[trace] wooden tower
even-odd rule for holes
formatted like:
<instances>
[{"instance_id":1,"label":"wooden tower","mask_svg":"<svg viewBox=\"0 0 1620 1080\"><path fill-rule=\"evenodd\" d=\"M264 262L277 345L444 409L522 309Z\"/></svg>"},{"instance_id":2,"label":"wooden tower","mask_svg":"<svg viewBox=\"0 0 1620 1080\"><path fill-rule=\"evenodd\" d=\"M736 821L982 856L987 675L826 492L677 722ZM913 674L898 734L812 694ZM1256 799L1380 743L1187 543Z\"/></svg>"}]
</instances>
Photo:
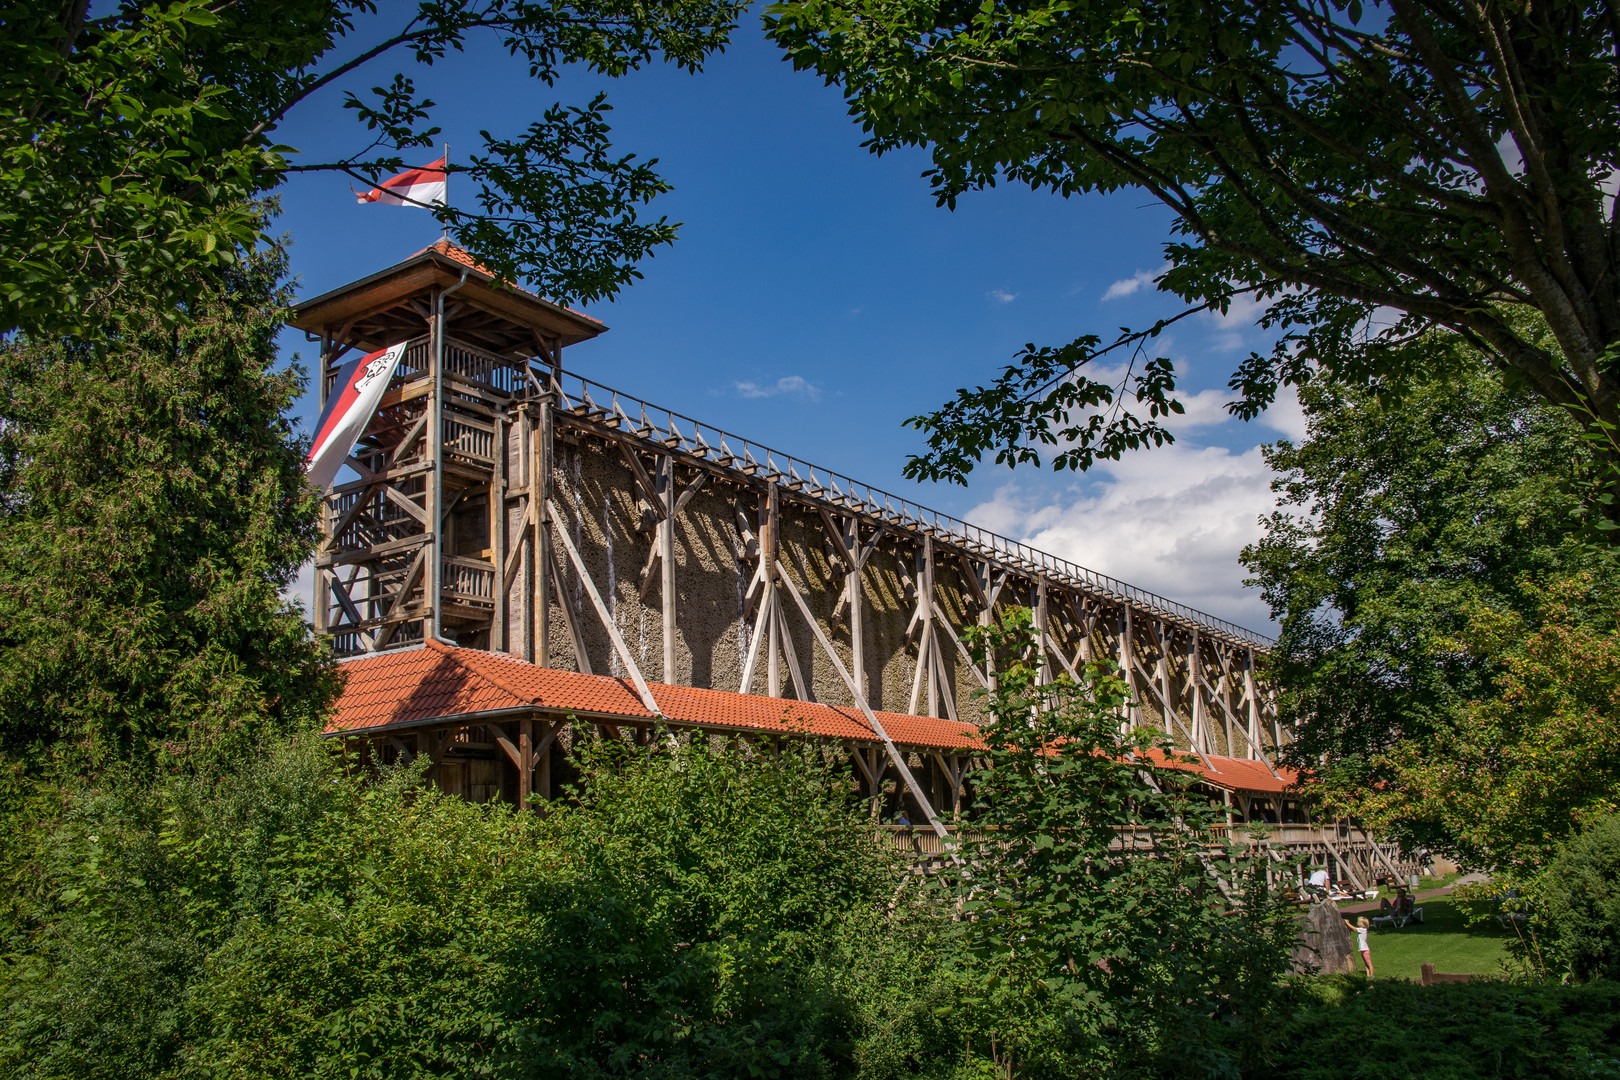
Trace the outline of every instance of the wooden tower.
<instances>
[{"instance_id":1,"label":"wooden tower","mask_svg":"<svg viewBox=\"0 0 1620 1080\"><path fill-rule=\"evenodd\" d=\"M315 630L330 637L339 656L381 651L437 638L460 645L534 658L535 642L544 638L545 600L533 595L545 577L534 572L533 550L546 551L540 516L530 503L532 481L550 472L549 410L541 406L564 347L600 335L607 327L588 317L501 283L464 251L443 240L396 265L299 304L291 323L321 345L318 366L321 405L347 353L409 343L382 404L348 461L357 478L334 484L323 517L323 540L316 559Z\"/></svg>"}]
</instances>

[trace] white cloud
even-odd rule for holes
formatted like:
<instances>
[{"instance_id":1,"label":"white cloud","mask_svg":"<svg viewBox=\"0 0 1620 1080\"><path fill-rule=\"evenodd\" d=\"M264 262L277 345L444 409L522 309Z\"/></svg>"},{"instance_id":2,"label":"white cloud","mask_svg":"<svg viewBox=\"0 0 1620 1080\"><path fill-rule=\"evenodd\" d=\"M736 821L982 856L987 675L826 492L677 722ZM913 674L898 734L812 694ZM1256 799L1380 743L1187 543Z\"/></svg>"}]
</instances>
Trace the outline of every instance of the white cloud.
<instances>
[{"instance_id":1,"label":"white cloud","mask_svg":"<svg viewBox=\"0 0 1620 1080\"><path fill-rule=\"evenodd\" d=\"M782 376L774 383L761 384L753 381L738 381L734 383L735 390L738 396L749 399L774 397L784 395L799 396L811 401L819 401L822 390L799 375Z\"/></svg>"},{"instance_id":2,"label":"white cloud","mask_svg":"<svg viewBox=\"0 0 1620 1080\"><path fill-rule=\"evenodd\" d=\"M1000 288L991 290L986 293L987 298L1003 304L1009 303L1016 299L1019 294L1006 291Z\"/></svg>"},{"instance_id":3,"label":"white cloud","mask_svg":"<svg viewBox=\"0 0 1620 1080\"><path fill-rule=\"evenodd\" d=\"M1237 558L1243 547L1261 537L1259 518L1275 508L1270 472L1257 446L1237 455L1220 447L1195 447L1179 444L1126 455L1123 461L1101 463L1080 492L1043 504L1012 484L1002 487L990 500L966 514L968 519L1080 564L1225 619L1265 632L1270 615L1258 594L1241 586L1245 572Z\"/></svg>"},{"instance_id":4,"label":"white cloud","mask_svg":"<svg viewBox=\"0 0 1620 1080\"><path fill-rule=\"evenodd\" d=\"M1101 299L1105 302L1129 296L1152 284L1155 278L1169 269L1170 264L1166 262L1156 269L1139 271L1130 277L1113 282L1105 291Z\"/></svg>"},{"instance_id":5,"label":"white cloud","mask_svg":"<svg viewBox=\"0 0 1620 1080\"><path fill-rule=\"evenodd\" d=\"M1275 402L1256 420L1296 443L1302 441L1308 433L1306 418L1295 387L1280 387Z\"/></svg>"},{"instance_id":6,"label":"white cloud","mask_svg":"<svg viewBox=\"0 0 1620 1080\"><path fill-rule=\"evenodd\" d=\"M1250 294L1246 293L1233 297L1226 312L1212 311L1201 312L1198 318L1207 324L1213 326L1213 332L1202 342L1207 350L1217 352L1228 352L1247 347L1247 335L1268 306L1266 302L1257 299Z\"/></svg>"}]
</instances>

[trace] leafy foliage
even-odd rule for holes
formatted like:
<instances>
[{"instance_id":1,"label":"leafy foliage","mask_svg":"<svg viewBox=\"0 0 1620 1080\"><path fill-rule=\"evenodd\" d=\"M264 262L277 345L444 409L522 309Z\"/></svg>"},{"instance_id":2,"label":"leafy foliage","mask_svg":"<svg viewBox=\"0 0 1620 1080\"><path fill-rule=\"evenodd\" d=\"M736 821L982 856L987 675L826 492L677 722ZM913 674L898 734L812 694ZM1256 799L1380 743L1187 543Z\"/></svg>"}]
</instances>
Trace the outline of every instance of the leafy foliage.
<instances>
[{"instance_id":1,"label":"leafy foliage","mask_svg":"<svg viewBox=\"0 0 1620 1080\"><path fill-rule=\"evenodd\" d=\"M820 961L831 942L873 942L884 934L882 905L895 890L901 868L876 843L844 797L845 782L809 750L789 749L778 763L748 763L740 753L695 742L679 750L637 753L615 745L588 750L575 804L561 806L544 828L562 869L539 908L550 913L544 929L525 946L519 961L534 974L524 980L518 1011L549 1018L525 1030L519 1074L601 1076L629 1072L671 1075L804 1076L848 1072L856 1034L852 1004L827 983Z\"/></svg>"},{"instance_id":2,"label":"leafy foliage","mask_svg":"<svg viewBox=\"0 0 1620 1080\"><path fill-rule=\"evenodd\" d=\"M478 806L422 788L418 771L402 770L374 779L346 772L327 746L310 739L281 745L209 780L193 776L78 791L58 825L29 838L26 922L11 927L0 982L0 1070L17 1077L723 1076L934 1075L939 1024L927 1006L939 995L926 917L888 908L901 876L846 797L847 779L792 751L777 763L702 744L642 751L602 748L586 753L579 797L544 818L495 803Z\"/></svg>"},{"instance_id":3,"label":"leafy foliage","mask_svg":"<svg viewBox=\"0 0 1620 1080\"><path fill-rule=\"evenodd\" d=\"M1215 812L1208 797L1193 790L1191 772L1151 767L1150 762L1178 761L1169 745L1155 746L1144 731L1122 735L1121 715L1130 698L1125 682L1104 664L1088 667L1083 685L1061 674L1055 682L1040 682L1039 640L1028 609L1018 609L997 626L971 629L976 656L997 658L997 679L986 704L995 722L986 732L990 767L975 774L975 820L952 879L965 920L959 928L975 972L963 1008L979 1034L975 1052L1011 1061L1007 1067L1028 1076L1067 1076L1104 1070L1117 1075L1229 1075L1254 1054L1264 1037L1294 931L1281 896L1268 890L1264 866L1228 848L1214 832Z\"/></svg>"},{"instance_id":4,"label":"leafy foliage","mask_svg":"<svg viewBox=\"0 0 1620 1080\"><path fill-rule=\"evenodd\" d=\"M510 857L532 834L538 822L419 790L417 777L403 772L374 785L339 772L328 748L309 739L248 760L246 767L214 778L184 777L152 785L131 782L77 796L62 824L37 843L32 927L6 969L5 1072L17 1077L419 1075L477 1071L488 1055L487 1028L499 1015L500 949L527 916L522 885L536 874L536 863Z\"/></svg>"},{"instance_id":5,"label":"leafy foliage","mask_svg":"<svg viewBox=\"0 0 1620 1080\"><path fill-rule=\"evenodd\" d=\"M1546 1077L1562 1079L1620 1076L1620 983L1601 982L1579 987L1516 984L1488 981L1423 987L1409 981L1338 976L1296 981L1290 989L1291 1019L1265 1067L1252 1073L1260 1080L1286 1077L1290 1080L1391 1080L1418 1076L1439 1080L1471 1080L1478 1077L1530 1080Z\"/></svg>"},{"instance_id":6,"label":"leafy foliage","mask_svg":"<svg viewBox=\"0 0 1620 1080\"><path fill-rule=\"evenodd\" d=\"M1283 691L1279 708L1300 734L1289 752L1315 794L1335 810L1361 817L1386 834L1487 867L1537 862L1615 787L1612 714L1606 687L1613 669L1612 614L1606 601L1616 568L1571 529L1592 464L1578 430L1567 418L1476 365L1445 379L1391 387L1385 396L1318 386L1303 391L1309 436L1267 448L1282 506L1266 523L1266 537L1242 555L1282 627L1268 674Z\"/></svg>"},{"instance_id":7,"label":"leafy foliage","mask_svg":"<svg viewBox=\"0 0 1620 1080\"><path fill-rule=\"evenodd\" d=\"M1511 877L1533 872L1553 856L1559 844L1602 815L1620 812L1620 637L1613 620L1613 586L1595 587L1591 575L1553 583L1533 622L1511 615L1481 614L1462 642L1481 662L1500 669L1490 695L1469 702L1429 739L1403 739L1383 754L1394 783L1369 795L1363 803L1373 821L1407 820L1445 838L1446 846L1470 865L1496 868Z\"/></svg>"},{"instance_id":8,"label":"leafy foliage","mask_svg":"<svg viewBox=\"0 0 1620 1080\"><path fill-rule=\"evenodd\" d=\"M739 7L731 0L667 0L649 5L597 0L571 5L508 0L438 0L396 8L352 0L261 0L221 5L202 0L127 0L91 17L89 0L52 5L6 0L0 14L8 33L4 78L13 91L0 109L0 174L10 195L0 217L0 329L91 336L119 298L132 292L166 304L196 297L212 271L228 266L265 237L265 221L251 206L292 171L337 171L364 182L434 157L433 104L404 70L343 104L360 127L355 150L333 162L300 162L271 136L289 114L346 77L398 58L427 69L481 34L490 36L536 80L551 86L571 64L616 77L660 57L695 71L709 53L723 46ZM668 187L646 163L612 152L604 100L579 107L554 106L517 138L483 133L483 151L452 165L457 189L468 183L474 196L435 214L505 280L526 279L557 298L605 299L636 277L635 263L675 236L668 220L640 221L641 208Z\"/></svg>"},{"instance_id":9,"label":"leafy foliage","mask_svg":"<svg viewBox=\"0 0 1620 1080\"><path fill-rule=\"evenodd\" d=\"M14 763L55 755L71 770L164 760L219 761L247 752L267 733L315 726L335 691L323 647L310 639L299 611L280 592L315 548L318 497L303 479L302 448L284 415L302 385L298 370L278 370L274 341L284 316L283 254L269 248L225 270L174 318L160 302L130 303L104 325L102 346L71 339L15 339L0 345L0 753Z\"/></svg>"},{"instance_id":10,"label":"leafy foliage","mask_svg":"<svg viewBox=\"0 0 1620 1080\"><path fill-rule=\"evenodd\" d=\"M1592 819L1582 833L1569 841L1536 882L1535 927L1551 960L1578 981L1601 979L1620 984L1620 814Z\"/></svg>"},{"instance_id":11,"label":"leafy foliage","mask_svg":"<svg viewBox=\"0 0 1620 1080\"><path fill-rule=\"evenodd\" d=\"M1404 0L1337 0L1315 5L1190 0L941 4L920 0L779 0L766 14L769 32L796 64L841 87L874 152L923 145L933 154L928 178L941 205L1003 180L1061 194L1141 188L1174 212L1174 236L1160 285L1196 311L1226 312L1238 301L1260 301L1262 325L1281 331L1270 355L1252 354L1231 373L1235 413L1248 418L1271 404L1280 388L1323 374L1350 385L1408 368L1412 340L1442 326L1527 380L1544 400L1620 422L1614 378L1620 327L1613 206L1601 186L1620 162L1620 113L1608 92L1618 29L1606 5L1584 0L1527 8ZM907 464L912 477L958 480L991 449L1005 463L1036 459L1040 444L1058 447L1055 464L1074 467L1170 436L1159 423L1174 386L1172 361L1120 378L1098 372L1100 356L1147 348L1173 318L1102 342L1090 334L1058 349L1026 349L998 380L911 422L928 434L929 451ZM1554 342L1526 329L1525 310L1541 314ZM1399 313L1387 329L1372 319L1382 309Z\"/></svg>"}]
</instances>

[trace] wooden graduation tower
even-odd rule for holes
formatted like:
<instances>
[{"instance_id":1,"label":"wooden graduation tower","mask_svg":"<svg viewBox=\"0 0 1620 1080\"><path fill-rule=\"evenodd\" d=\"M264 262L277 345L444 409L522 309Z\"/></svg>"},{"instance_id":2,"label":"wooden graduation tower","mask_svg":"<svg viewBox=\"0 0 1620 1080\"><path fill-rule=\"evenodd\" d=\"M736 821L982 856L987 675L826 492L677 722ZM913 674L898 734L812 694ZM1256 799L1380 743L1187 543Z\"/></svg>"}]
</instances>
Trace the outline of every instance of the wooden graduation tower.
<instances>
[{"instance_id":1,"label":"wooden graduation tower","mask_svg":"<svg viewBox=\"0 0 1620 1080\"><path fill-rule=\"evenodd\" d=\"M339 656L378 651L435 637L461 645L534 657L535 642L544 635L545 604L520 591L521 619L508 612L515 578L539 550L544 566L545 538L530 498L534 478L548 475L551 440L548 409L540 406L564 348L605 331L603 324L516 288L504 287L463 250L441 241L394 266L300 304L291 323L318 341L321 406L347 354L409 342L381 406L347 462L359 478L334 485L323 518L323 542L316 561L315 630L330 637Z\"/></svg>"}]
</instances>

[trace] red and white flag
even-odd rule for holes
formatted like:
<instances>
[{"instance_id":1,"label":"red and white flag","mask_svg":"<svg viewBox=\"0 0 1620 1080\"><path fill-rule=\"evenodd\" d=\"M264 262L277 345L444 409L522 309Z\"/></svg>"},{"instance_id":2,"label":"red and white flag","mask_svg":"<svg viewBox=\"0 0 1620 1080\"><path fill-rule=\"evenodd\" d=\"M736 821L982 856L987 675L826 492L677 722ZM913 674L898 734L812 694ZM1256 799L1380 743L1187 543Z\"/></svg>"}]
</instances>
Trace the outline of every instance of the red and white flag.
<instances>
[{"instance_id":1,"label":"red and white flag","mask_svg":"<svg viewBox=\"0 0 1620 1080\"><path fill-rule=\"evenodd\" d=\"M395 205L414 205L445 204L447 197L446 158L441 158L427 166L408 170L384 181L377 187L365 193L356 193L358 203L379 203Z\"/></svg>"},{"instance_id":2,"label":"red and white flag","mask_svg":"<svg viewBox=\"0 0 1620 1080\"><path fill-rule=\"evenodd\" d=\"M307 478L315 487L325 490L330 485L359 438L367 428L406 348L406 343L402 343L356 358L340 369L316 428L314 439L306 465Z\"/></svg>"}]
</instances>

